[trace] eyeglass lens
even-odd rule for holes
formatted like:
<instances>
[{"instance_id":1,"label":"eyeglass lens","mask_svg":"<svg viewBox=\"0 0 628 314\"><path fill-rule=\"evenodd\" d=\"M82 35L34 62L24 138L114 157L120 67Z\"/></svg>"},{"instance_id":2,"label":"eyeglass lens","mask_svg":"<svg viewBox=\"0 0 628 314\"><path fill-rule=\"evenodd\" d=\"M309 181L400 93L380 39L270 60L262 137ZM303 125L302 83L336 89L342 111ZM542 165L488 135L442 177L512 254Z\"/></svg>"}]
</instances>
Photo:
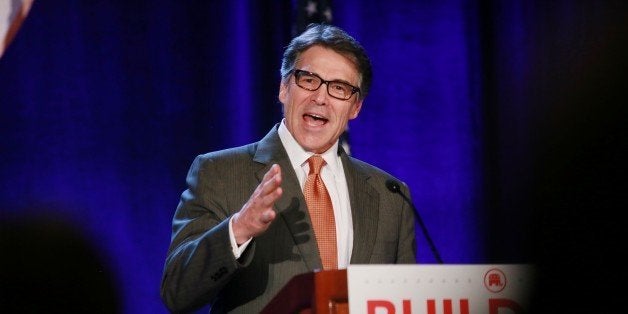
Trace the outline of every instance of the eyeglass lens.
<instances>
[{"instance_id":1,"label":"eyeglass lens","mask_svg":"<svg viewBox=\"0 0 628 314\"><path fill-rule=\"evenodd\" d=\"M327 91L330 96L343 100L348 100L356 92L354 87L346 83L337 81L325 81L314 73L306 72L308 71L295 70L296 84L301 87L307 90L313 91L318 90L323 83L326 83L327 87Z\"/></svg>"}]
</instances>

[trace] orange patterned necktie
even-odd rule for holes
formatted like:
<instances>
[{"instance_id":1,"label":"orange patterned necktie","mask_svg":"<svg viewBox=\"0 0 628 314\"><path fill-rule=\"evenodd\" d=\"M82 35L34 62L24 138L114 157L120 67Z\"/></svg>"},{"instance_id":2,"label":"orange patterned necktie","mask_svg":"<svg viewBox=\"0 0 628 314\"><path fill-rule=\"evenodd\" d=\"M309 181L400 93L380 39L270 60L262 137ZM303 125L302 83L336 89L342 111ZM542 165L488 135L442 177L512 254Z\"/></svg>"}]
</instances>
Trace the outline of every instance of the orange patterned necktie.
<instances>
[{"instance_id":1,"label":"orange patterned necktie","mask_svg":"<svg viewBox=\"0 0 628 314\"><path fill-rule=\"evenodd\" d=\"M330 197L320 175L320 170L326 161L319 155L314 155L308 159L309 167L309 173L306 180L304 191L305 198L308 209L313 225L314 232L323 264L323 269L337 269L337 254L336 229L333 208Z\"/></svg>"}]
</instances>

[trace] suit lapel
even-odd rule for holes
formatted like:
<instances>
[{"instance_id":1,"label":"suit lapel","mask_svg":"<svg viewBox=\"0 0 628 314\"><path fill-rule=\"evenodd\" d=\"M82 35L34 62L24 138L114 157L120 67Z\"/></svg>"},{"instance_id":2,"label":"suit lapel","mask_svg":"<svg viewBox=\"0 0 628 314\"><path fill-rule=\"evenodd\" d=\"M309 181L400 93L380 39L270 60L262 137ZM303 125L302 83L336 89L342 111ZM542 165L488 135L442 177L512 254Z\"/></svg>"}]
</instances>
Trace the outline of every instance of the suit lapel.
<instances>
[{"instance_id":1,"label":"suit lapel","mask_svg":"<svg viewBox=\"0 0 628 314\"><path fill-rule=\"evenodd\" d=\"M360 264L369 263L370 258L375 242L377 231L379 208L379 193L368 183L369 175L363 168L350 157L342 152L341 157L348 185L353 223L354 238L352 254L350 264Z\"/></svg>"},{"instance_id":2,"label":"suit lapel","mask_svg":"<svg viewBox=\"0 0 628 314\"><path fill-rule=\"evenodd\" d=\"M275 204L275 209L286 225L292 236L296 246L304 261L307 268L311 271L318 269L322 269L322 264L314 236L309 215L303 194L299 182L285 150L282 144L277 131L277 125L259 142L253 160L264 165L257 172L257 177L260 182L265 174L273 163L277 163L281 167L282 175L282 183L283 195ZM280 222L277 219L275 223Z\"/></svg>"}]
</instances>

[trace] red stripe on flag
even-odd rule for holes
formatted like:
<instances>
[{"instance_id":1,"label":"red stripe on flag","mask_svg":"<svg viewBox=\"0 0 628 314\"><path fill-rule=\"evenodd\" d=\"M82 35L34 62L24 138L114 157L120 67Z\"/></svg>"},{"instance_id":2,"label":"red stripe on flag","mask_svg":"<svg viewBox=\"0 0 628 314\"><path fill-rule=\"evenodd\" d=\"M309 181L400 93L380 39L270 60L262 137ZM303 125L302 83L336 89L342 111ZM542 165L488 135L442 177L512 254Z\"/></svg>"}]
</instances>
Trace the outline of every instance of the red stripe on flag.
<instances>
[{"instance_id":1,"label":"red stripe on flag","mask_svg":"<svg viewBox=\"0 0 628 314\"><path fill-rule=\"evenodd\" d=\"M31 7L34 0L22 0L20 1L7 1L0 5L0 29L2 32L0 35L0 58L8 46L14 38L27 15Z\"/></svg>"}]
</instances>

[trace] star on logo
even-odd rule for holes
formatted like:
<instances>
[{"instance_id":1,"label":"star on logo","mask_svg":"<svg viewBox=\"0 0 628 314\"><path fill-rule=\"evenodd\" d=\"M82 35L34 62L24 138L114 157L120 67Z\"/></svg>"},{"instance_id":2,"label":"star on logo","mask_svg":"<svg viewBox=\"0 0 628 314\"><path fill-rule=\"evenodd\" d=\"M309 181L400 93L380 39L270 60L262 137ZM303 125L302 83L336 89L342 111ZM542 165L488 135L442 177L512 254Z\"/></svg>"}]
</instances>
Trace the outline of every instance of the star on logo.
<instances>
[{"instance_id":1,"label":"star on logo","mask_svg":"<svg viewBox=\"0 0 628 314\"><path fill-rule=\"evenodd\" d=\"M332 12L330 8L327 8L323 13L323 14L325 17L327 21L331 21L332 19Z\"/></svg>"},{"instance_id":2,"label":"star on logo","mask_svg":"<svg viewBox=\"0 0 628 314\"><path fill-rule=\"evenodd\" d=\"M311 17L312 16L317 13L317 5L316 3L312 1L308 1L308 3L306 7L305 8L306 13L307 11L307 15Z\"/></svg>"}]
</instances>

